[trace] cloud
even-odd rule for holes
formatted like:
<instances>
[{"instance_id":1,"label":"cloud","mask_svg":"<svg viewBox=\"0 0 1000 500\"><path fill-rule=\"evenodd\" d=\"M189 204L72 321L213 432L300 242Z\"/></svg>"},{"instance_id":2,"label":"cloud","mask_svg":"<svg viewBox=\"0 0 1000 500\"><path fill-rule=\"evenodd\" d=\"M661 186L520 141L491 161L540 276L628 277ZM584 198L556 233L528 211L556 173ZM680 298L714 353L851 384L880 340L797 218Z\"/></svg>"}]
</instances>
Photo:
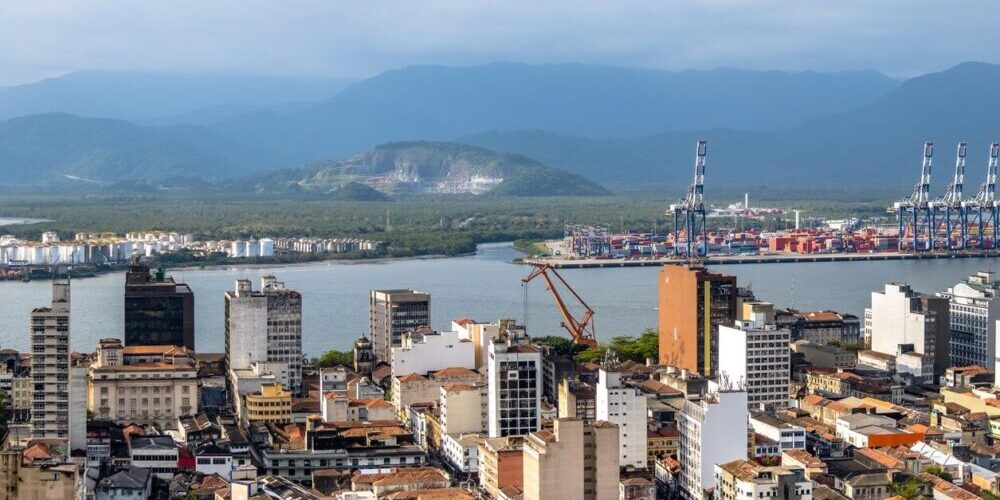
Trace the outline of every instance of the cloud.
<instances>
[{"instance_id":1,"label":"cloud","mask_svg":"<svg viewBox=\"0 0 1000 500\"><path fill-rule=\"evenodd\" d=\"M122 0L62 1L0 2L0 85L19 83L81 69L237 73L359 77L410 64L472 64L504 60L526 62L585 62L681 69L727 66L760 69L807 70L876 69L901 76L942 69L964 60L992 60L1000 41L995 4L986 1L876 0L805 1L746 0L552 0L542 1L449 0L405 1L302 0L294 1L233 0L150 2Z\"/></svg>"}]
</instances>

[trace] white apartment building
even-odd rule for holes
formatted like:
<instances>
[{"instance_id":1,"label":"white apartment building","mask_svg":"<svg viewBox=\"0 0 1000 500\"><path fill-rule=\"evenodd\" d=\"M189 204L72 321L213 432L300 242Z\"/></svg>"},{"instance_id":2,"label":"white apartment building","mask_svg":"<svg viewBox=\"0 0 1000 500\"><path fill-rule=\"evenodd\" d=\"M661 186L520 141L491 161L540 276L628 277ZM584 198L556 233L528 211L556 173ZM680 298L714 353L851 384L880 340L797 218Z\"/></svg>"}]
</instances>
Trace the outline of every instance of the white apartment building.
<instances>
[{"instance_id":1,"label":"white apartment building","mask_svg":"<svg viewBox=\"0 0 1000 500\"><path fill-rule=\"evenodd\" d=\"M177 350L177 355L166 353L154 360L144 356L127 356L125 350L143 346L124 347L119 339L104 339L99 342L96 361L88 368L86 407L96 420L111 420L122 424L135 422L156 424L162 428L172 429L176 427L179 417L197 414L199 401L196 363L183 348Z\"/></svg>"},{"instance_id":2,"label":"white apartment building","mask_svg":"<svg viewBox=\"0 0 1000 500\"><path fill-rule=\"evenodd\" d=\"M747 435L748 427L747 392L742 390L724 389L713 381L709 381L707 394L702 399L685 401L683 410L677 419L680 431L679 460L681 467L679 485L684 498L691 500L703 498L703 490L716 486L714 465L747 458Z\"/></svg>"},{"instance_id":3,"label":"white apartment building","mask_svg":"<svg viewBox=\"0 0 1000 500\"><path fill-rule=\"evenodd\" d=\"M752 410L771 411L787 407L789 399L790 367L790 331L783 329L778 329L774 324L764 324L765 314L753 313L750 321L736 321L733 326L719 325L719 375L724 384L734 385L746 388L749 406Z\"/></svg>"},{"instance_id":4,"label":"white apartment building","mask_svg":"<svg viewBox=\"0 0 1000 500\"><path fill-rule=\"evenodd\" d=\"M762 436L778 444L780 453L791 449L806 449L806 433L804 428L796 425L791 424L777 418L769 413L753 413L750 418L750 426L757 435Z\"/></svg>"},{"instance_id":5,"label":"white apartment building","mask_svg":"<svg viewBox=\"0 0 1000 500\"><path fill-rule=\"evenodd\" d=\"M33 309L30 316L32 367L32 376L34 385L31 418L31 439L64 439L68 441L70 437L70 380L70 333L69 329L70 311L70 281L53 281L51 306ZM75 411L85 411L82 407Z\"/></svg>"},{"instance_id":6,"label":"white apartment building","mask_svg":"<svg viewBox=\"0 0 1000 500\"><path fill-rule=\"evenodd\" d=\"M450 367L459 367L475 369L475 361L474 344L469 340L460 338L457 331L438 332L432 330L428 327L421 327L414 331L408 331L401 334L400 346L391 348L391 364L393 376L400 376L412 373L423 374Z\"/></svg>"},{"instance_id":7,"label":"white apartment building","mask_svg":"<svg viewBox=\"0 0 1000 500\"><path fill-rule=\"evenodd\" d=\"M158 436L136 436L131 439L130 448L130 456L132 465L146 469L164 481L170 481L176 472L178 467L179 450L172 437L165 435Z\"/></svg>"},{"instance_id":8,"label":"white apartment building","mask_svg":"<svg viewBox=\"0 0 1000 500\"><path fill-rule=\"evenodd\" d=\"M542 388L542 359L541 352L530 344L523 332L510 332L502 335L493 341L489 346L488 367L488 429L489 437L504 437L512 435L522 435L538 430L540 426L540 412Z\"/></svg>"},{"instance_id":9,"label":"white apartment building","mask_svg":"<svg viewBox=\"0 0 1000 500\"><path fill-rule=\"evenodd\" d=\"M934 357L934 372L943 374L949 365L949 307L949 299L916 292L907 285L895 283L887 283L882 291L876 291L872 293L871 307L865 310L865 336L869 343L871 350L895 356L901 352L900 346L904 346L902 352L906 352L906 346L912 346L913 352Z\"/></svg>"},{"instance_id":10,"label":"white apartment building","mask_svg":"<svg viewBox=\"0 0 1000 500\"><path fill-rule=\"evenodd\" d=\"M617 425L619 430L619 459L621 467L632 466L642 469L647 466L647 397L636 388L625 385L618 370L618 359L609 354L604 361L600 370L596 393L596 420L607 421Z\"/></svg>"},{"instance_id":11,"label":"white apartment building","mask_svg":"<svg viewBox=\"0 0 1000 500\"><path fill-rule=\"evenodd\" d=\"M227 366L232 370L249 369L253 363L273 363L287 365L287 372L284 376L275 374L279 379L286 380L285 387L295 395L302 394L302 296L296 291L288 288L273 276L264 276L262 280L260 291L253 291L250 281L245 279L237 280L236 289L225 293L225 341Z\"/></svg>"},{"instance_id":12,"label":"white apartment building","mask_svg":"<svg viewBox=\"0 0 1000 500\"><path fill-rule=\"evenodd\" d=\"M979 272L938 295L950 299L950 366L978 365L988 368L994 365L996 356L996 325L1000 317L1000 283L993 272Z\"/></svg>"},{"instance_id":13,"label":"white apartment building","mask_svg":"<svg viewBox=\"0 0 1000 500\"><path fill-rule=\"evenodd\" d=\"M441 435L441 445L443 458L448 462L457 470L466 474L478 472L478 451L479 445L486 437L483 433L461 434L450 433Z\"/></svg>"}]
</instances>

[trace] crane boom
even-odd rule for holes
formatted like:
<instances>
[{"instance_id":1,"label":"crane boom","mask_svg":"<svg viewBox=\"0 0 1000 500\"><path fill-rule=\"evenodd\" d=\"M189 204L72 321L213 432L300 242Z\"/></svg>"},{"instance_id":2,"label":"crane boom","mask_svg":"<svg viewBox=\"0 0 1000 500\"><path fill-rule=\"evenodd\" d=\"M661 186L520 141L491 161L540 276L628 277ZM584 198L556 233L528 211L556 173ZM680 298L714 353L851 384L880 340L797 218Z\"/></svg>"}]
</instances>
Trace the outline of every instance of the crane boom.
<instances>
[{"instance_id":1,"label":"crane boom","mask_svg":"<svg viewBox=\"0 0 1000 500\"><path fill-rule=\"evenodd\" d=\"M594 312L579 295L551 265L544 263L531 264L535 267L530 274L521 280L525 286L540 275L546 283L547 288L550 292L563 319L562 325L570 335L575 344L592 347L597 345L596 336L592 321ZM565 301L558 291L556 284L551 277L550 273L568 290L574 299L584 308L584 312L580 319L576 318L569 309Z\"/></svg>"}]
</instances>

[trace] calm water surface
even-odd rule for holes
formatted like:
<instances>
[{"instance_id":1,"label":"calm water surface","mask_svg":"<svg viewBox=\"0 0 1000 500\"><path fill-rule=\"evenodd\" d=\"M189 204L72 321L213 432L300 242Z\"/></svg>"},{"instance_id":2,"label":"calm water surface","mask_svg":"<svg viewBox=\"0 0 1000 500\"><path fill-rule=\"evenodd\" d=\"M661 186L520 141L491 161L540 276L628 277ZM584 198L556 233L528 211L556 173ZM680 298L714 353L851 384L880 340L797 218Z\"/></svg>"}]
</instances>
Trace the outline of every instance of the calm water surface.
<instances>
[{"instance_id":1,"label":"calm water surface","mask_svg":"<svg viewBox=\"0 0 1000 500\"><path fill-rule=\"evenodd\" d=\"M267 267L231 267L212 269L176 269L169 271L177 280L188 283L196 295L196 350L206 352L223 351L223 293L233 288L235 279L250 278L258 288L261 276L273 274L303 294L304 352L313 357L330 348L346 349L354 339L367 330L368 289L412 287L431 293L433 326L446 329L452 319L464 316L484 321L524 315L524 294L519 280L529 269L510 262L520 254L509 244L482 245L475 256L353 263L329 262ZM735 274L741 286L750 285L759 298L799 309L832 309L861 315L870 300L870 293L890 281L905 281L922 291L940 291L974 271L997 269L1000 259L956 259L944 260L831 263L771 264L714 266L716 270ZM565 270L561 272L594 309L598 336L604 338L620 334L633 334L656 326L657 267L642 268ZM92 351L101 337L122 337L124 276L122 272L75 280L72 287L71 345L75 350ZM0 347L28 350L28 314L32 308L48 305L51 290L47 281L0 282ZM552 300L540 282L532 283L528 294L528 328L534 334L563 334Z\"/></svg>"}]
</instances>

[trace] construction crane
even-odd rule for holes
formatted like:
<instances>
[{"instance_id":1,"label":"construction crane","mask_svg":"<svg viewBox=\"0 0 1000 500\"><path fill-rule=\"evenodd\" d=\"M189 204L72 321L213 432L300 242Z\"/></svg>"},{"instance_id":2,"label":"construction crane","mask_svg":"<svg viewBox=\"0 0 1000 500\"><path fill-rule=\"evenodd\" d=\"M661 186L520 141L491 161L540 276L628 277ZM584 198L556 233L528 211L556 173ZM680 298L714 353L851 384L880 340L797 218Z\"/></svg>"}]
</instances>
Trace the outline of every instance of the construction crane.
<instances>
[{"instance_id":1,"label":"construction crane","mask_svg":"<svg viewBox=\"0 0 1000 500\"><path fill-rule=\"evenodd\" d=\"M933 250L933 211L929 197L934 142L927 141L924 145L920 179L914 187L914 191L910 196L895 203L893 207L897 214L898 222L898 247L902 252L906 227L912 227L912 252ZM921 246L921 234L925 236Z\"/></svg>"},{"instance_id":2,"label":"construction crane","mask_svg":"<svg viewBox=\"0 0 1000 500\"><path fill-rule=\"evenodd\" d=\"M931 207L933 211L932 216L933 221L931 235L933 240L939 234L941 225L945 225L945 237L944 246L950 251L958 248L965 249L968 242L968 235L966 226L965 207L962 202L967 146L966 142L960 142L957 147L956 160L953 181L948 184L944 196L932 202ZM957 222L959 233L958 246L954 242L953 233ZM936 247L932 242L932 249ZM938 219L938 213L942 215Z\"/></svg>"},{"instance_id":3,"label":"construction crane","mask_svg":"<svg viewBox=\"0 0 1000 500\"><path fill-rule=\"evenodd\" d=\"M681 229L686 233L686 257L693 258L694 242L699 234L702 238L702 248L700 252L700 256L708 256L708 243L706 219L706 213L703 200L705 165L707 150L707 140L698 140L696 146L696 154L694 178L686 193L685 197L674 204L670 205L668 213L672 213L673 217L674 255L679 255L679 241Z\"/></svg>"},{"instance_id":4,"label":"construction crane","mask_svg":"<svg viewBox=\"0 0 1000 500\"><path fill-rule=\"evenodd\" d=\"M999 212L995 195L997 172L998 157L1000 157L1000 142L993 142L989 148L986 178L980 186L978 193L973 199L964 203L966 215L966 227L970 226L970 220L976 225L978 234L978 246L981 250L988 248L984 241L986 227L991 229L991 244L989 250L995 249L998 241L997 229Z\"/></svg>"},{"instance_id":5,"label":"construction crane","mask_svg":"<svg viewBox=\"0 0 1000 500\"><path fill-rule=\"evenodd\" d=\"M580 296L552 266L546 263L533 263L534 268L531 273L522 279L522 286L526 287L531 281L540 276L544 279L547 288L550 292L563 319L561 326L566 329L575 344L593 347L597 345L593 322L594 312ZM584 309L583 316L579 320L572 314L559 292L552 276L556 278ZM527 306L527 299L525 295L525 309Z\"/></svg>"}]
</instances>

